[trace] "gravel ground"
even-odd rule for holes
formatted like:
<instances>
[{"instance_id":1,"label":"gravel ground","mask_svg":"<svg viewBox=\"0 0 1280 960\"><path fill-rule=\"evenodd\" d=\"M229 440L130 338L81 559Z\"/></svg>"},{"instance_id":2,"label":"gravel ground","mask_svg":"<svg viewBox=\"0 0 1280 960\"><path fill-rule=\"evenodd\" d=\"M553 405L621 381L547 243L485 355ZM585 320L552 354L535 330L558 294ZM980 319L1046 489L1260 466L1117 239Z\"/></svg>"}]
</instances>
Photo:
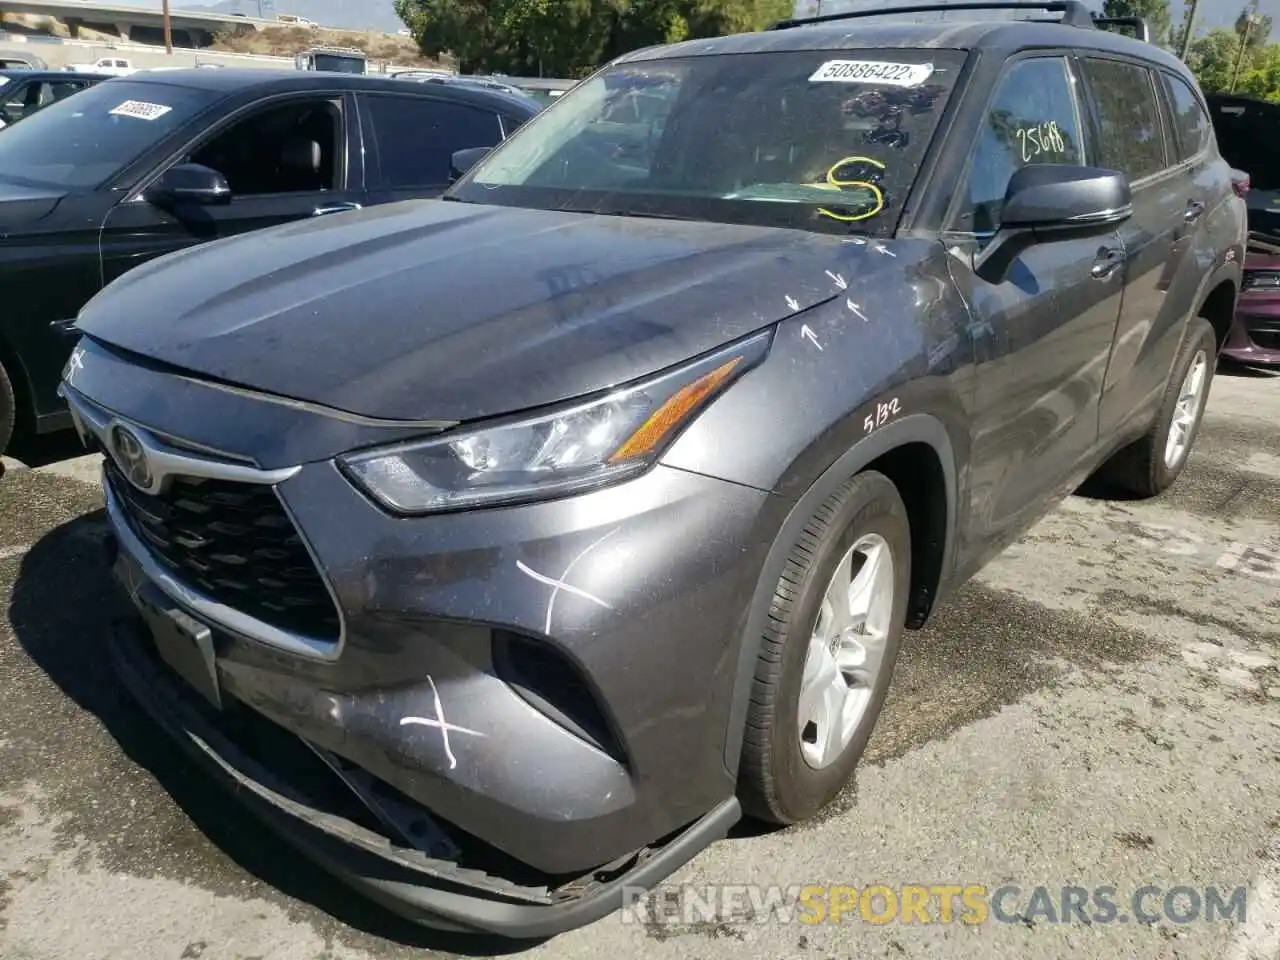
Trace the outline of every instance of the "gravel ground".
<instances>
[{"instance_id":1,"label":"gravel ground","mask_svg":"<svg viewBox=\"0 0 1280 960\"><path fill-rule=\"evenodd\" d=\"M1111 958L1278 960L1280 942L1280 377L1237 373L1217 378L1204 431L1188 471L1170 495L1148 503L1073 497L940 610L928 630L910 636L887 714L848 794L815 824L773 833L745 830L706 851L667 884L847 885L1019 887L985 923L869 922L854 909L839 923L790 921L744 894L737 911L716 917L616 917L534 947L444 937L407 926L362 903L289 854L154 732L122 695L98 653L107 621L122 608L100 559L101 513L93 460L43 450L0 482L0 955L8 960L330 960L522 953L532 959L748 957ZM1143 902L1150 911L1173 887L1247 889L1247 910L1230 920L1140 923L1128 913L1132 893L1149 884L1161 890ZM1030 909L1036 888L1111 887L1125 922L1061 923Z\"/></svg>"}]
</instances>

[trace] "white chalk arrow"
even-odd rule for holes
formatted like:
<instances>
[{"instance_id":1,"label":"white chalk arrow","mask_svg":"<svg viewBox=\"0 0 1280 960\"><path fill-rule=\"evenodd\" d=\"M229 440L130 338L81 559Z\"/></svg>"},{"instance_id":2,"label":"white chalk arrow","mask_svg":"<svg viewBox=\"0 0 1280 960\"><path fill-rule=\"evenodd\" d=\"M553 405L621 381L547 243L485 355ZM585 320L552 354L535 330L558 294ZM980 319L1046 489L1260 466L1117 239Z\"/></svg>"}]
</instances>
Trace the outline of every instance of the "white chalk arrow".
<instances>
[{"instance_id":1,"label":"white chalk arrow","mask_svg":"<svg viewBox=\"0 0 1280 960\"><path fill-rule=\"evenodd\" d=\"M807 324L802 326L801 331L801 335L810 341L821 353L824 349L819 342L815 333Z\"/></svg>"},{"instance_id":2,"label":"white chalk arrow","mask_svg":"<svg viewBox=\"0 0 1280 960\"><path fill-rule=\"evenodd\" d=\"M859 306L847 297L846 301L846 305L851 312L865 322L869 322L869 318L864 314Z\"/></svg>"},{"instance_id":3,"label":"white chalk arrow","mask_svg":"<svg viewBox=\"0 0 1280 960\"><path fill-rule=\"evenodd\" d=\"M827 269L826 273L833 281L838 289L842 291L847 290L848 284L842 276Z\"/></svg>"},{"instance_id":4,"label":"white chalk arrow","mask_svg":"<svg viewBox=\"0 0 1280 960\"><path fill-rule=\"evenodd\" d=\"M801 308L798 302L793 296L788 295L786 298L786 302L789 308L793 311L797 311Z\"/></svg>"}]
</instances>

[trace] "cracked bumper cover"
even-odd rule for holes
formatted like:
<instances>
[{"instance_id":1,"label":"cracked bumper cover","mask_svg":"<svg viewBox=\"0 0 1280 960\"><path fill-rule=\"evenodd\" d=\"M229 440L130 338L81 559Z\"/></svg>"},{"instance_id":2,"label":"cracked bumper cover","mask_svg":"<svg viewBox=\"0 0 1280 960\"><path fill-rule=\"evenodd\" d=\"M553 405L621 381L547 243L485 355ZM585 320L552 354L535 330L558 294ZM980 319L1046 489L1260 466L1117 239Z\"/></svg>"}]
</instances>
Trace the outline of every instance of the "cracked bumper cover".
<instances>
[{"instance_id":1,"label":"cracked bumper cover","mask_svg":"<svg viewBox=\"0 0 1280 960\"><path fill-rule=\"evenodd\" d=\"M771 496L666 467L614 489L519 509L410 520L388 518L355 492L330 464L309 465L278 489L331 584L345 621L341 646L328 660L275 650L209 622L217 654L210 659L224 710L214 709L157 659L145 618L118 631L112 651L123 681L161 724L311 859L372 898L425 925L522 937L548 936L599 919L622 906L626 888L653 885L727 831L740 815L724 753L738 636L766 544L757 531ZM242 708L296 741L386 785L444 835L478 841L490 855L480 870L447 852L418 849L335 813L279 774L275 762L253 760L220 724L222 714ZM580 671L615 736L604 748L569 730L499 677L494 636L507 630L551 645ZM116 574L134 599L157 586L145 569L147 557L109 497ZM574 581L597 602L555 587L575 557L609 535Z\"/></svg>"},{"instance_id":2,"label":"cracked bumper cover","mask_svg":"<svg viewBox=\"0 0 1280 960\"><path fill-rule=\"evenodd\" d=\"M460 932L496 934L517 939L547 937L594 922L625 906L631 890L651 887L679 868L706 846L724 836L741 815L736 800L726 800L666 843L640 852L622 869L585 874L568 897L537 897L536 891L478 871L460 868L454 863L400 850L373 831L321 809L245 753L196 707L177 681L165 673L148 652L146 632L138 621L118 623L109 645L113 664L124 685L165 733L177 740L202 767L233 789L233 795L302 854L371 899L408 918L429 927Z\"/></svg>"}]
</instances>

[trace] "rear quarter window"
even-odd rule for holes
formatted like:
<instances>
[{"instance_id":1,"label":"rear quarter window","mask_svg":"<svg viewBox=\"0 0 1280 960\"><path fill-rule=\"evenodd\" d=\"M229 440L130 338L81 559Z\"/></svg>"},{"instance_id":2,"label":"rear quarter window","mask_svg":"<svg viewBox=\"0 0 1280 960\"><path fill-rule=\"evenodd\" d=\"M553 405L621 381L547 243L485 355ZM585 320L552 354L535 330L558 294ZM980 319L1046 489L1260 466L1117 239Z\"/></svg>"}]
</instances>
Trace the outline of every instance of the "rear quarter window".
<instances>
[{"instance_id":1,"label":"rear quarter window","mask_svg":"<svg viewBox=\"0 0 1280 960\"><path fill-rule=\"evenodd\" d=\"M1188 84L1180 78L1169 74L1163 74L1163 80L1169 97L1175 138L1179 155L1183 160L1193 157L1208 147L1212 137L1212 124L1200 99Z\"/></svg>"}]
</instances>

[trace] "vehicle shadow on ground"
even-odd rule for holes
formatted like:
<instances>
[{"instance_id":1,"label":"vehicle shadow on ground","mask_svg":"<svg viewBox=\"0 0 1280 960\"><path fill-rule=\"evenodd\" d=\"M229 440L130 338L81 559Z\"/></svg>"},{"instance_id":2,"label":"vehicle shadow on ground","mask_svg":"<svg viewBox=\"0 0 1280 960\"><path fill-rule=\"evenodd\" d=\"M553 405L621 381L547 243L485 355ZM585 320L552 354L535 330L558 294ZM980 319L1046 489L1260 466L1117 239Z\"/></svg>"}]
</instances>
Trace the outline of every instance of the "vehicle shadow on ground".
<instances>
[{"instance_id":1,"label":"vehicle shadow on ground","mask_svg":"<svg viewBox=\"0 0 1280 960\"><path fill-rule=\"evenodd\" d=\"M1220 360L1217 370L1217 376L1230 376L1245 379L1280 379L1280 371L1257 366L1248 366L1225 357Z\"/></svg>"},{"instance_id":2,"label":"vehicle shadow on ground","mask_svg":"<svg viewBox=\"0 0 1280 960\"><path fill-rule=\"evenodd\" d=\"M266 830L252 814L237 807L224 788L201 770L193 769L178 746L154 729L111 672L103 670L102 648L114 622L131 609L110 574L102 545L105 527L102 510L54 529L27 552L15 583L8 617L18 642L34 662L77 705L94 715L131 761L150 773L197 829L237 865L278 892L315 907L354 930L404 946L479 957L501 956L526 950L535 943L433 932L401 919L348 890L300 858L292 848ZM103 796L100 809L129 802L128 796Z\"/></svg>"},{"instance_id":3,"label":"vehicle shadow on ground","mask_svg":"<svg viewBox=\"0 0 1280 960\"><path fill-rule=\"evenodd\" d=\"M40 436L16 436L4 454L31 468L37 468L80 457L86 455L86 449L75 432L71 430Z\"/></svg>"}]
</instances>

